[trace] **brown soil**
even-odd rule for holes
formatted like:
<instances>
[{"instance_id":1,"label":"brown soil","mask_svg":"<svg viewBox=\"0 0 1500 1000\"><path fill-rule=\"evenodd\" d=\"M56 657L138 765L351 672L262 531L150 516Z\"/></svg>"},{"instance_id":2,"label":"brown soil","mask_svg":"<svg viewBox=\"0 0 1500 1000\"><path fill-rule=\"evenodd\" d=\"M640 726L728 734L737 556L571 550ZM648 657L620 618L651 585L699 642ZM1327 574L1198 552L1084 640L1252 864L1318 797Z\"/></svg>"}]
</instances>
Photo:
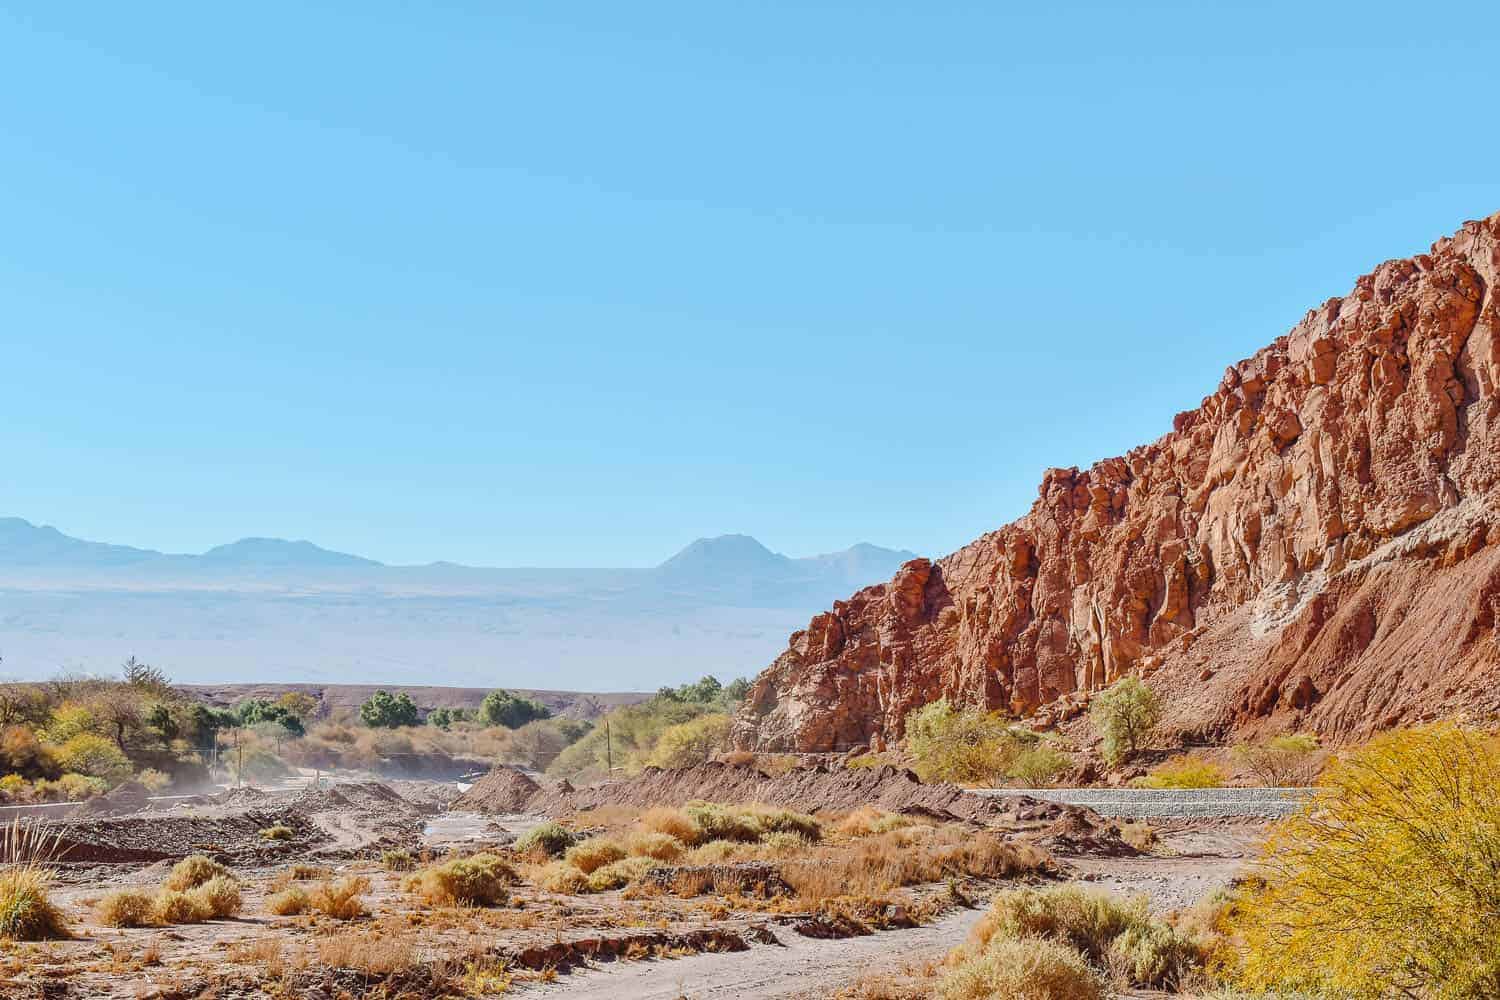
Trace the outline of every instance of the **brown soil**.
<instances>
[{"instance_id":1,"label":"brown soil","mask_svg":"<svg viewBox=\"0 0 1500 1000\"><path fill-rule=\"evenodd\" d=\"M129 809L136 796L112 796L74 812L67 819L51 825L58 839L58 857L66 868L93 864L146 863L202 853L232 864L263 864L294 856L343 857L368 856L388 847L412 846L419 840L426 817L441 807L425 803L412 803L378 782L344 784L325 789L273 793L247 788L162 805L143 801L139 808ZM294 831L289 839L267 841L260 832L279 825Z\"/></svg>"},{"instance_id":2,"label":"brown soil","mask_svg":"<svg viewBox=\"0 0 1500 1000\"><path fill-rule=\"evenodd\" d=\"M504 814L513 814L525 812L529 803L542 788L539 784L514 767L500 765L495 767L453 803L454 810Z\"/></svg>"},{"instance_id":3,"label":"brown soil","mask_svg":"<svg viewBox=\"0 0 1500 1000\"><path fill-rule=\"evenodd\" d=\"M869 804L889 812L986 825L1067 821L1075 833L1088 829L1092 837L1109 839L1112 826L1091 810L1041 801L1023 796L1000 798L976 796L953 784L923 782L911 771L891 766L863 769L839 768L821 764L772 776L750 765L709 762L695 767L671 770L648 768L633 778L575 789L568 785L542 789L525 803L524 811L507 802L507 810L562 816L606 806L648 807L681 804L697 800L731 803L758 802L810 813L847 812ZM485 811L484 797L466 798L459 807Z\"/></svg>"}]
</instances>

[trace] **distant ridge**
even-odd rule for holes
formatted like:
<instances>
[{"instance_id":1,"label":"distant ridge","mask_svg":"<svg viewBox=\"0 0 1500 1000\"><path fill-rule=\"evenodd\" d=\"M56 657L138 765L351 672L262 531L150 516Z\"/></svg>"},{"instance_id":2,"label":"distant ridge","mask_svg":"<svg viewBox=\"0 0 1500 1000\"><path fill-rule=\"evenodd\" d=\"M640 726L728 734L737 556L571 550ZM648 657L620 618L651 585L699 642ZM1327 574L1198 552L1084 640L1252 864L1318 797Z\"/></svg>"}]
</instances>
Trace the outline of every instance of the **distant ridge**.
<instances>
[{"instance_id":1,"label":"distant ridge","mask_svg":"<svg viewBox=\"0 0 1500 1000\"><path fill-rule=\"evenodd\" d=\"M4 676L37 679L65 670L112 673L131 654L165 670L178 682L442 685L614 691L683 683L713 672L725 680L749 672L771 655L789 629L838 595L888 577L913 555L864 543L839 552L792 559L741 533L697 539L654 568L484 568L443 562L399 567L308 542L251 536L198 554L176 554L82 540L19 518L3 518L0 529L0 660Z\"/></svg>"},{"instance_id":2,"label":"distant ridge","mask_svg":"<svg viewBox=\"0 0 1500 1000\"><path fill-rule=\"evenodd\" d=\"M349 569L514 571L510 568L472 566L443 560L417 566L395 566L357 555L330 550L309 541L253 536L217 546L199 555L177 554L81 539L66 535L51 525L37 525L20 517L0 517L0 568L23 566L111 567L146 564L258 569L286 568ZM892 550L861 542L839 552L796 558L774 552L752 537L741 533L698 538L656 567L656 572L669 576L690 577L704 575L718 578L766 574L801 577L837 566L846 572L875 564L898 564L918 556L906 550Z\"/></svg>"}]
</instances>

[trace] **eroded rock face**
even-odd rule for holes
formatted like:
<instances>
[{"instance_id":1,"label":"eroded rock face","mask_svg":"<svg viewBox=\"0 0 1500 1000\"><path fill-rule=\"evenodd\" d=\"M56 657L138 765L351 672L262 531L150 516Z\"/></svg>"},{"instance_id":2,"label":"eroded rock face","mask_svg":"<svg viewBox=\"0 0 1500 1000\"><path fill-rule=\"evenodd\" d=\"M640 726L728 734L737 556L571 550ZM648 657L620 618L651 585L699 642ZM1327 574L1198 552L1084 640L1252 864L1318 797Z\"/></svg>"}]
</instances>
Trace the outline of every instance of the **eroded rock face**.
<instances>
[{"instance_id":1,"label":"eroded rock face","mask_svg":"<svg viewBox=\"0 0 1500 1000\"><path fill-rule=\"evenodd\" d=\"M1497 708L1500 547L1500 221L1499 213L1435 244L1427 255L1385 263L1358 281L1352 293L1311 311L1285 336L1227 371L1217 389L1158 441L1087 469L1049 469L1029 514L936 562L910 561L889 583L866 588L813 620L754 684L736 723L741 747L827 750L894 739L908 711L938 697L1053 721L1082 711L1088 694L1130 672L1148 675L1171 695L1171 723L1203 732L1306 725L1337 738L1359 736L1390 724Z\"/></svg>"}]
</instances>

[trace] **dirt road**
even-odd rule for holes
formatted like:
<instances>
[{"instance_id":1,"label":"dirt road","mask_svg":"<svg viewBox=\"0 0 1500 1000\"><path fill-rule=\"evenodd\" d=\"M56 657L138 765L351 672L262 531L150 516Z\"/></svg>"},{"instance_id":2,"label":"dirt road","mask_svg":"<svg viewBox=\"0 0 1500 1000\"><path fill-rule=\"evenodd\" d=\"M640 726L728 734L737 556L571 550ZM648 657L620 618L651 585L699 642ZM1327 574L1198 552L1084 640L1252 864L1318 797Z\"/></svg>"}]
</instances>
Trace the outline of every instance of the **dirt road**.
<instances>
[{"instance_id":1,"label":"dirt road","mask_svg":"<svg viewBox=\"0 0 1500 1000\"><path fill-rule=\"evenodd\" d=\"M964 939L984 911L982 907L954 911L933 923L913 929L881 932L865 937L840 940L816 940L803 937L785 927L774 930L782 945L756 945L748 952L696 955L674 960L616 963L569 975L552 984L532 987L522 995L602 1000L747 1000L820 996L819 987L832 988L864 975L926 959L939 958Z\"/></svg>"},{"instance_id":2,"label":"dirt road","mask_svg":"<svg viewBox=\"0 0 1500 1000\"><path fill-rule=\"evenodd\" d=\"M957 910L926 926L843 940L812 940L783 927L774 930L782 945L756 945L748 952L697 955L674 960L612 963L562 977L556 983L531 987L522 995L593 1000L748 1000L779 998L804 1000L826 997L859 978L937 960L963 941L987 907ZM1086 884L1123 894L1146 893L1155 912L1185 908L1218 886L1226 885L1253 851L1261 832L1259 826L1249 824L1208 831L1194 830L1163 835L1163 854L1134 858L1072 859L1077 877Z\"/></svg>"}]
</instances>

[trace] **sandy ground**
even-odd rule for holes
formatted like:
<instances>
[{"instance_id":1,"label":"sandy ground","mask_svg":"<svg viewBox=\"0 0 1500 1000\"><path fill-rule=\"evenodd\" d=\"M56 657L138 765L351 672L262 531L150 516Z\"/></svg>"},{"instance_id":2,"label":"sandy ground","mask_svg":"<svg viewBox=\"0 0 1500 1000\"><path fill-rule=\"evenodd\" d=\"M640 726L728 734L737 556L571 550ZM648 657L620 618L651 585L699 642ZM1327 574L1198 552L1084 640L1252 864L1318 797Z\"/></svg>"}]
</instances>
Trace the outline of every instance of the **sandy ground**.
<instances>
[{"instance_id":1,"label":"sandy ground","mask_svg":"<svg viewBox=\"0 0 1500 1000\"><path fill-rule=\"evenodd\" d=\"M843 940L811 940L778 927L779 945L755 945L749 952L696 955L674 960L602 965L563 977L554 983L527 986L520 995L600 1000L756 1000L760 998L825 998L867 976L907 969L940 959L964 940L984 911L984 906L954 911L926 926ZM1240 823L1207 830L1191 829L1163 834L1158 854L1135 858L1080 858L1069 861L1081 881L1118 893L1146 893L1155 912L1164 913L1190 905L1217 887L1227 885L1252 854L1264 829L1259 823Z\"/></svg>"},{"instance_id":2,"label":"sandy ground","mask_svg":"<svg viewBox=\"0 0 1500 1000\"><path fill-rule=\"evenodd\" d=\"M706 953L667 961L617 963L575 973L550 984L532 985L517 995L612 1000L676 1000L817 997L860 976L927 959L939 959L965 937L984 912L982 907L955 911L932 923L913 929L878 932L870 936L843 940L813 940L779 927L776 933L781 945L758 945L748 952L721 954Z\"/></svg>"}]
</instances>

